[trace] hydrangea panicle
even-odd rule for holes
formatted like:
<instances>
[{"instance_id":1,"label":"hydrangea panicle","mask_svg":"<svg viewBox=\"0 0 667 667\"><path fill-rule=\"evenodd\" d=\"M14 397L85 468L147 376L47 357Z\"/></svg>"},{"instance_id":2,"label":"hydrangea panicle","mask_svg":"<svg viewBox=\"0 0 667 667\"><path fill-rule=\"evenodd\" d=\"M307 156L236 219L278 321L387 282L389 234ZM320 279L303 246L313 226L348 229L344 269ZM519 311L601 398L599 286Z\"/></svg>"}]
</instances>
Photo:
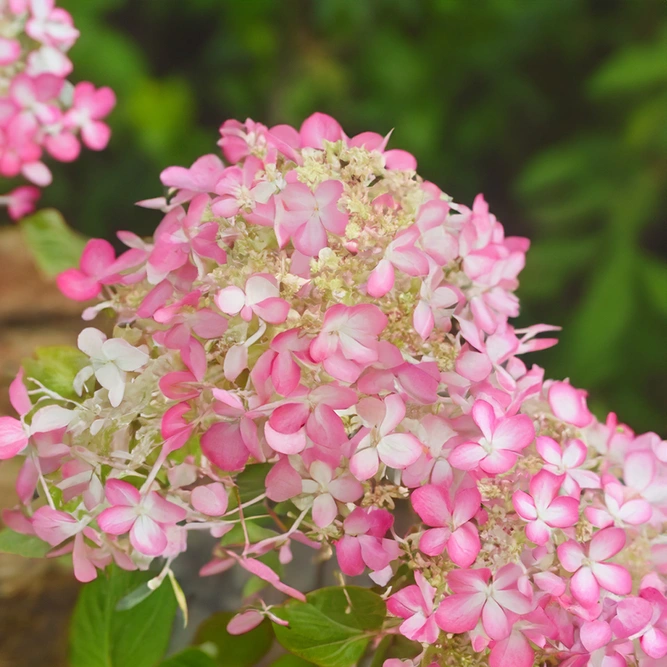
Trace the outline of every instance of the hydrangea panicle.
<instances>
[{"instance_id":1,"label":"hydrangea panicle","mask_svg":"<svg viewBox=\"0 0 667 667\"><path fill-rule=\"evenodd\" d=\"M318 559L336 558L342 576L369 575L387 602L387 617L377 637L398 633L416 644L415 659L387 659L385 667L438 665L654 667L667 659L667 552L664 535L667 500L667 445L655 434L636 435L611 415L601 424L587 407L587 393L566 381L549 381L524 355L553 345L552 326L511 327L519 307L515 292L529 242L507 235L481 195L467 208L416 174L416 160L407 153L387 148L388 137L366 132L350 138L332 117L315 113L298 128L228 120L221 126L221 156L205 155L188 168L170 167L160 175L167 196L141 202L162 218L152 240L119 233L128 250L116 257L108 242L90 241L78 267L59 276L60 289L73 299L103 298L85 317L106 309L118 322L110 338L91 326L83 330L78 345L90 361L77 369L71 401L21 373L11 388L12 403L19 417L0 417L0 459L26 456L18 484L23 505L9 515L13 526L38 535L57 550L73 552L76 577L87 582L112 560L125 569L147 568L152 558L166 558L161 581L195 529L219 540L202 574L212 576L237 565L291 598L305 597L259 558L275 550L281 565L290 561L295 543L319 550ZM230 633L246 632L268 617L280 625L286 622L255 594L230 624ZM79 94L76 117L84 139L102 139L96 108L105 104L86 89ZM53 20L40 14L30 31L52 36ZM272 531L255 522L257 515L276 524ZM50 115L41 103L32 106L32 115Z\"/></svg>"}]
</instances>

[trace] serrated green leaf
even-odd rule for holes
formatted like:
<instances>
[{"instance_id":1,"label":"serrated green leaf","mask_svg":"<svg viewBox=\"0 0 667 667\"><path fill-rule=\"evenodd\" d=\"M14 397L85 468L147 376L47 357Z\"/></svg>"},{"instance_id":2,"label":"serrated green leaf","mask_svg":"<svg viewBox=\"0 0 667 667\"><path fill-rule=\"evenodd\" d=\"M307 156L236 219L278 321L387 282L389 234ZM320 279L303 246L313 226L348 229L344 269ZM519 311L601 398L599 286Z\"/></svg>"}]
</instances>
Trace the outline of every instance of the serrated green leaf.
<instances>
[{"instance_id":1,"label":"serrated green leaf","mask_svg":"<svg viewBox=\"0 0 667 667\"><path fill-rule=\"evenodd\" d=\"M217 649L215 664L225 667L255 667L270 649L274 638L270 622L265 621L250 631L241 635L232 635L227 632L227 625L235 614L231 612L221 612L213 615L203 622L198 629L193 644L213 644Z\"/></svg>"},{"instance_id":2,"label":"serrated green leaf","mask_svg":"<svg viewBox=\"0 0 667 667\"><path fill-rule=\"evenodd\" d=\"M274 624L274 631L279 642L290 652L321 667L351 667L363 654L372 636L382 627L386 614L386 607L382 598L368 589L356 587L329 587L308 594L306 603L294 600L275 610L276 614L289 623L288 627Z\"/></svg>"},{"instance_id":3,"label":"serrated green leaf","mask_svg":"<svg viewBox=\"0 0 667 667\"><path fill-rule=\"evenodd\" d=\"M21 534L7 528L0 531L0 553L19 555L28 558L43 558L51 548L48 544L35 536Z\"/></svg>"},{"instance_id":4,"label":"serrated green leaf","mask_svg":"<svg viewBox=\"0 0 667 667\"><path fill-rule=\"evenodd\" d=\"M176 601L171 586L163 584L148 597L128 610L116 611L117 603L154 576L149 572L127 572L113 566L106 574L102 574L94 581L84 586L77 602L70 627L70 667L153 667L160 660L168 645L176 609Z\"/></svg>"},{"instance_id":5,"label":"serrated green leaf","mask_svg":"<svg viewBox=\"0 0 667 667\"><path fill-rule=\"evenodd\" d=\"M40 269L50 278L67 269L78 266L81 254L86 243L86 239L68 227L62 215L56 209L44 209L32 215L22 219L19 224L28 248Z\"/></svg>"},{"instance_id":6,"label":"serrated green leaf","mask_svg":"<svg viewBox=\"0 0 667 667\"><path fill-rule=\"evenodd\" d=\"M174 655L160 663L160 667L217 667L216 661L203 651L196 648L189 648Z\"/></svg>"},{"instance_id":7,"label":"serrated green leaf","mask_svg":"<svg viewBox=\"0 0 667 667\"><path fill-rule=\"evenodd\" d=\"M28 384L30 378L34 378L50 390L54 391L65 398L76 399L77 396L73 388L73 382L76 375L90 361L81 351L71 346L49 346L36 348L34 358L24 359L22 363Z\"/></svg>"}]
</instances>

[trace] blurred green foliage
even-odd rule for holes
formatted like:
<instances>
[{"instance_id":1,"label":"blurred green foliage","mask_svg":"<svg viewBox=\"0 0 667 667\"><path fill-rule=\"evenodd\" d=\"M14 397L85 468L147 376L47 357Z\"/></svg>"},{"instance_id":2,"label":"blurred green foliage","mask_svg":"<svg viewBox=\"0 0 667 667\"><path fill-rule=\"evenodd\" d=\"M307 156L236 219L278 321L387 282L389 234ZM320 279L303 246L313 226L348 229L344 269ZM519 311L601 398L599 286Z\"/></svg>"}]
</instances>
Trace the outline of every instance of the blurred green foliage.
<instances>
[{"instance_id":1,"label":"blurred green foliage","mask_svg":"<svg viewBox=\"0 0 667 667\"><path fill-rule=\"evenodd\" d=\"M523 304L521 323L544 321L564 326L559 347L533 357L554 377L568 377L591 391L591 405L600 414L611 408L635 428L665 431L664 406L667 389L667 269L664 261L667 208L667 2L660 0L243 0L61 0L82 32L72 53L77 78L113 86L120 102L111 119L114 133L109 149L100 155L87 152L73 165L54 165L55 183L45 194L43 204L60 208L71 223L87 234L106 235L126 227L147 235L159 220L156 213L133 209L131 202L160 194L158 171L171 164L189 165L199 155L214 150L218 126L223 119L252 117L269 125L280 122L297 124L316 109L335 115L350 134L369 129L385 133L395 127L392 143L416 154L422 175L438 183L458 201L469 202L481 190L510 234L528 235L533 241L520 292Z\"/></svg>"}]
</instances>

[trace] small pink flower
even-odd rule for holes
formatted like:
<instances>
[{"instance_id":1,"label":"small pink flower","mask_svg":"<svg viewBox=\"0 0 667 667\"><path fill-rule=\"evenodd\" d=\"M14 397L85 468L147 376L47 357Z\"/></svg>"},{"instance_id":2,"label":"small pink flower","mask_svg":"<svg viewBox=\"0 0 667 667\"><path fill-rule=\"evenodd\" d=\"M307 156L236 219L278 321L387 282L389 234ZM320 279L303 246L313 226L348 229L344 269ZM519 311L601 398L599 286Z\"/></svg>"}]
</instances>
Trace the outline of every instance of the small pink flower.
<instances>
[{"instance_id":1,"label":"small pink flower","mask_svg":"<svg viewBox=\"0 0 667 667\"><path fill-rule=\"evenodd\" d=\"M357 479L346 473L342 473L335 476L331 467L323 461L316 460L311 463L309 470L310 479L302 480L301 492L314 497L312 512L313 520L318 527L325 528L331 524L338 514L338 507L336 501L348 503L357 501L363 494L363 488Z\"/></svg>"},{"instance_id":2,"label":"small pink flower","mask_svg":"<svg viewBox=\"0 0 667 667\"><path fill-rule=\"evenodd\" d=\"M291 238L296 249L308 257L317 256L320 250L328 245L327 232L344 235L349 215L339 210L338 203L343 193L343 183L336 180L328 180L318 185L314 192L304 183L297 182L289 183L280 195L275 225L275 231L280 247L284 247L289 239Z\"/></svg>"},{"instance_id":3,"label":"small pink flower","mask_svg":"<svg viewBox=\"0 0 667 667\"><path fill-rule=\"evenodd\" d=\"M521 517L528 522L526 529L526 535L530 540L539 545L544 545L550 540L552 528L567 528L572 526L579 520L579 498L558 495L565 475L557 476L545 470L541 470L530 480L530 495L520 490L515 491L512 498L514 508Z\"/></svg>"},{"instance_id":4,"label":"small pink flower","mask_svg":"<svg viewBox=\"0 0 667 667\"><path fill-rule=\"evenodd\" d=\"M460 296L457 290L445 284L442 279L442 271L440 266L434 266L429 276L422 281L420 292L420 299L413 313L413 326L424 341L428 338L435 326L444 331L449 331L451 318L458 304Z\"/></svg>"},{"instance_id":5,"label":"small pink flower","mask_svg":"<svg viewBox=\"0 0 667 667\"><path fill-rule=\"evenodd\" d=\"M243 167L234 166L226 168L220 176L215 186L215 191L219 196L213 201L212 210L214 214L221 217L230 218L241 212L251 212L257 204L266 204L271 196L275 193L276 189L273 184L267 181L257 180L257 175L264 170L262 162L252 155L245 160Z\"/></svg>"},{"instance_id":6,"label":"small pink flower","mask_svg":"<svg viewBox=\"0 0 667 667\"><path fill-rule=\"evenodd\" d=\"M487 401L477 400L472 407L472 418L483 434L477 442L469 442L455 447L448 460L452 466L464 470L473 470L477 468L488 474L498 474L506 472L513 467L521 451L531 443L535 436L535 430L531 419L525 415L518 415L498 418L493 408Z\"/></svg>"},{"instance_id":7,"label":"small pink flower","mask_svg":"<svg viewBox=\"0 0 667 667\"><path fill-rule=\"evenodd\" d=\"M557 551L560 562L566 571L573 573L570 583L571 594L585 607L591 607L599 602L601 588L618 595L628 595L632 588L632 581L629 573L623 566L604 562L621 552L626 542L626 534L622 529L610 527L596 533L590 541L587 554L583 547L572 539L558 546Z\"/></svg>"},{"instance_id":8,"label":"small pink flower","mask_svg":"<svg viewBox=\"0 0 667 667\"><path fill-rule=\"evenodd\" d=\"M0 201L5 200L9 215L13 220L17 220L33 212L36 207L36 203L42 194L37 187L31 186L21 186L16 188L7 194L0 197Z\"/></svg>"},{"instance_id":9,"label":"small pink flower","mask_svg":"<svg viewBox=\"0 0 667 667\"><path fill-rule=\"evenodd\" d=\"M148 556L160 556L168 546L166 528L186 519L186 510L168 501L156 492L152 491L142 497L139 491L129 483L116 479L107 480L105 488L106 498L112 506L98 515L97 521L102 531L112 535L122 535L130 532L130 542L137 551Z\"/></svg>"},{"instance_id":10,"label":"small pink flower","mask_svg":"<svg viewBox=\"0 0 667 667\"><path fill-rule=\"evenodd\" d=\"M341 569L347 576L357 576L363 573L366 566L377 573L390 569L390 563L399 556L399 545L393 540L383 537L393 524L393 516L386 510L382 509L357 507L345 520L343 525L345 533L341 539L335 543L338 562Z\"/></svg>"},{"instance_id":11,"label":"small pink flower","mask_svg":"<svg viewBox=\"0 0 667 667\"><path fill-rule=\"evenodd\" d=\"M231 286L221 289L215 297L216 304L222 312L231 315L239 314L247 322L251 321L254 314L270 324L281 324L286 320L290 307L287 301L281 298L276 278L269 274L254 274L246 280L245 291L238 287Z\"/></svg>"},{"instance_id":12,"label":"small pink flower","mask_svg":"<svg viewBox=\"0 0 667 667\"><path fill-rule=\"evenodd\" d=\"M537 436L536 441L536 447L538 452L546 462L544 469L556 475L566 475L563 484L563 489L567 495L578 496L581 488L588 489L595 489L600 488L600 478L596 473L581 468L582 464L586 461L587 447L580 439L573 439L566 441L563 449L554 439L544 436Z\"/></svg>"},{"instance_id":13,"label":"small pink flower","mask_svg":"<svg viewBox=\"0 0 667 667\"><path fill-rule=\"evenodd\" d=\"M403 469L415 462L423 452L423 447L419 440L410 433L394 432L405 416L405 404L397 394L391 394L382 401L373 397L362 399L356 409L364 424L364 430L360 431L361 438L358 443L356 450L350 461L350 469L356 478L362 481L369 479L377 473L380 461L391 468Z\"/></svg>"},{"instance_id":14,"label":"small pink flower","mask_svg":"<svg viewBox=\"0 0 667 667\"><path fill-rule=\"evenodd\" d=\"M58 275L56 282L62 293L69 298L78 301L87 301L99 295L105 283L113 281L113 267L116 260L114 248L110 243L102 239L92 239L87 244L82 254L79 269L68 269Z\"/></svg>"},{"instance_id":15,"label":"small pink flower","mask_svg":"<svg viewBox=\"0 0 667 667\"><path fill-rule=\"evenodd\" d=\"M604 528L614 525L621 527L628 525L641 525L650 521L653 511L651 505L642 498L632 497L627 488L617 482L610 482L604 485L604 507L589 506L583 511L586 517L595 527Z\"/></svg>"},{"instance_id":16,"label":"small pink flower","mask_svg":"<svg viewBox=\"0 0 667 667\"><path fill-rule=\"evenodd\" d=\"M399 629L402 635L411 640L423 643L434 644L439 634L439 629L435 621L434 610L434 601L435 589L423 576L421 572L415 571L415 585L409 585L389 597L387 601L387 608L390 613L406 620L402 623Z\"/></svg>"},{"instance_id":17,"label":"small pink flower","mask_svg":"<svg viewBox=\"0 0 667 667\"><path fill-rule=\"evenodd\" d=\"M481 496L477 488L461 488L454 494L432 484L415 489L411 496L411 504L423 522L432 528L424 532L420 540L419 547L422 552L430 556L440 555L446 547L450 560L460 567L466 568L473 564L481 548L478 531L471 521L481 507Z\"/></svg>"},{"instance_id":18,"label":"small pink flower","mask_svg":"<svg viewBox=\"0 0 667 667\"><path fill-rule=\"evenodd\" d=\"M109 126L100 121L107 116L115 106L116 100L114 92L107 87L96 89L93 84L86 82L81 82L74 87L73 107L65 114L64 126L69 129L79 129L84 144L92 150L101 151L107 146L111 132Z\"/></svg>"},{"instance_id":19,"label":"small pink flower","mask_svg":"<svg viewBox=\"0 0 667 667\"><path fill-rule=\"evenodd\" d=\"M323 363L325 370L334 377L343 381L352 382L357 379L363 367L378 360L379 354L378 336L387 326L387 317L377 306L370 304L361 304L350 307L337 303L326 311L321 332L311 343L310 354L314 361Z\"/></svg>"},{"instance_id":20,"label":"small pink flower","mask_svg":"<svg viewBox=\"0 0 667 667\"><path fill-rule=\"evenodd\" d=\"M66 512L55 510L48 506L43 506L36 511L32 518L32 525L35 532L39 538L45 541L52 546L56 546L66 540L80 532L83 528L85 524L77 520L70 514Z\"/></svg>"},{"instance_id":21,"label":"small pink flower","mask_svg":"<svg viewBox=\"0 0 667 667\"><path fill-rule=\"evenodd\" d=\"M161 172L160 179L164 186L171 188L177 188L178 192L170 202L179 204L189 201L198 194L206 194L214 192L216 183L224 170L224 166L218 155L210 154L197 159L189 168L175 166L167 168Z\"/></svg>"},{"instance_id":22,"label":"small pink flower","mask_svg":"<svg viewBox=\"0 0 667 667\"><path fill-rule=\"evenodd\" d=\"M529 599L519 592L517 583L522 574L521 568L514 564L508 564L499 569L491 581L491 572L488 568L454 570L448 573L448 584L454 593L442 601L436 612L436 621L439 627L446 632L459 633L471 631L481 618L483 629L491 639L502 640L510 635L511 628L507 612L522 615L530 612L533 606Z\"/></svg>"}]
</instances>

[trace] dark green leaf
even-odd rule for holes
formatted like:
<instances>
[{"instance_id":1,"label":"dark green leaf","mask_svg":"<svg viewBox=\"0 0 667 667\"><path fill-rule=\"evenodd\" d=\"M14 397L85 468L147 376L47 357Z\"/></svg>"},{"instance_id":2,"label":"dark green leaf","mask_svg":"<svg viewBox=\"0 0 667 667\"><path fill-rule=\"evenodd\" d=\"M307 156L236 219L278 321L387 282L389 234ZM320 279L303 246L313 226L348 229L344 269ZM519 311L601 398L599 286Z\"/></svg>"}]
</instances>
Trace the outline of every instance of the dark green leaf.
<instances>
[{"instance_id":1,"label":"dark green leaf","mask_svg":"<svg viewBox=\"0 0 667 667\"><path fill-rule=\"evenodd\" d=\"M28 247L40 269L50 278L67 269L78 266L80 257L86 242L83 237L68 227L60 213L54 209L45 209L23 219L19 223Z\"/></svg>"},{"instance_id":2,"label":"dark green leaf","mask_svg":"<svg viewBox=\"0 0 667 667\"><path fill-rule=\"evenodd\" d=\"M159 667L217 667L216 661L207 654L201 650L196 648L189 648L163 661Z\"/></svg>"},{"instance_id":3,"label":"dark green leaf","mask_svg":"<svg viewBox=\"0 0 667 667\"><path fill-rule=\"evenodd\" d=\"M371 638L381 627L386 615L385 603L378 595L367 589L356 587L329 587L307 594L307 602L290 601L281 609L276 610L277 615L289 623L288 627L274 625L274 631L279 642L288 650L298 656L313 662L320 667L351 667L363 654Z\"/></svg>"},{"instance_id":4,"label":"dark green leaf","mask_svg":"<svg viewBox=\"0 0 667 667\"><path fill-rule=\"evenodd\" d=\"M284 655L279 658L270 665L270 667L315 667L314 663L309 662L298 657L293 655Z\"/></svg>"},{"instance_id":5,"label":"dark green leaf","mask_svg":"<svg viewBox=\"0 0 667 667\"><path fill-rule=\"evenodd\" d=\"M21 534L7 528L0 531L0 553L13 554L22 556L28 558L43 558L51 547L45 542L35 536Z\"/></svg>"},{"instance_id":6,"label":"dark green leaf","mask_svg":"<svg viewBox=\"0 0 667 667\"><path fill-rule=\"evenodd\" d=\"M107 574L84 586L75 609L70 629L70 667L153 667L160 659L167 648L176 609L176 602L171 585L164 583L148 597L128 610L116 611L116 607L120 601L154 575L148 572L127 572L113 566Z\"/></svg>"},{"instance_id":7,"label":"dark green leaf","mask_svg":"<svg viewBox=\"0 0 667 667\"><path fill-rule=\"evenodd\" d=\"M198 645L205 644L213 644L217 648L216 663L222 667L256 667L262 657L268 653L273 642L273 634L270 622L265 621L251 631L241 635L232 635L227 632L227 625L235 614L231 612L220 612L208 618L198 629L193 643Z\"/></svg>"}]
</instances>

